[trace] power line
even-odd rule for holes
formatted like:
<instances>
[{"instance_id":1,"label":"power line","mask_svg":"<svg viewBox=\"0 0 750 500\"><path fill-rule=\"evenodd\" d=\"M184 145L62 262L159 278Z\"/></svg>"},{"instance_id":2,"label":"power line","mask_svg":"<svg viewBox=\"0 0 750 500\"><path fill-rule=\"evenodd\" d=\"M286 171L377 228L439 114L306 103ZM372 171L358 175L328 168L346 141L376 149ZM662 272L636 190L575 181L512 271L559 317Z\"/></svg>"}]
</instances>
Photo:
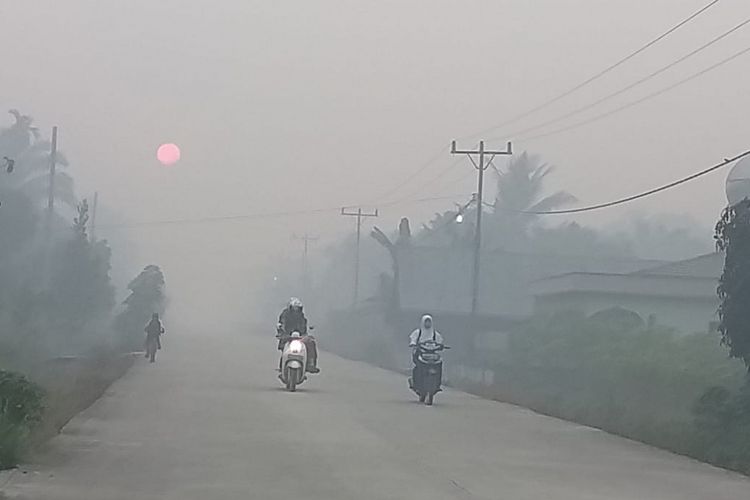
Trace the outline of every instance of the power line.
<instances>
[{"instance_id":1,"label":"power line","mask_svg":"<svg viewBox=\"0 0 750 500\"><path fill-rule=\"evenodd\" d=\"M416 189L411 191L403 197L396 200L395 199L395 203L400 203L406 201L421 191L433 185L456 167L461 160L461 158L458 158L448 165L434 176L430 179L422 184Z\"/></svg>"},{"instance_id":2,"label":"power line","mask_svg":"<svg viewBox=\"0 0 750 500\"><path fill-rule=\"evenodd\" d=\"M624 93L646 82L663 73L705 50L750 23L750 17L742 22L674 61L630 84L593 102L556 117L529 127L509 133L508 135L512 136L524 134L540 129L568 118L577 115Z\"/></svg>"},{"instance_id":3,"label":"power line","mask_svg":"<svg viewBox=\"0 0 750 500\"><path fill-rule=\"evenodd\" d=\"M214 216L198 218L190 218L135 222L131 223L99 225L98 227L103 229L133 228L154 226L177 225L195 224L219 222L263 218L280 218L293 216L318 214L332 212L340 212L341 205L335 207L308 209L308 210L265 212L261 212L224 216ZM427 197L417 199L405 200L399 200L382 204L383 207L388 207L416 203L414 204L436 201L454 200L462 195L450 195Z\"/></svg>"},{"instance_id":4,"label":"power line","mask_svg":"<svg viewBox=\"0 0 750 500\"><path fill-rule=\"evenodd\" d=\"M589 85L662 40L671 34L692 21L718 3L719 0L714 0L709 3L660 35L633 52L566 91L507 120L497 125L488 128L463 138L466 139L491 132L516 122L536 112L541 110Z\"/></svg>"},{"instance_id":5,"label":"power line","mask_svg":"<svg viewBox=\"0 0 750 500\"><path fill-rule=\"evenodd\" d=\"M696 18L715 5L720 0L714 0L709 3L660 35L633 52L602 70L569 90L500 124L462 138L465 139L490 132L513 123L562 99L595 81L662 40ZM436 154L431 157L400 183L377 198L372 203L381 202L402 189L426 170L441 157L445 148L441 148ZM431 184L441 178L456 165L449 165L428 183ZM528 130L524 130L516 133L524 133ZM421 185L420 189L425 188Z\"/></svg>"},{"instance_id":6,"label":"power line","mask_svg":"<svg viewBox=\"0 0 750 500\"><path fill-rule=\"evenodd\" d=\"M373 203L378 203L378 202L386 199L397 192L417 177L436 161L441 158L442 158L445 151L445 147L441 147L440 150L423 163L400 183L384 193L374 200Z\"/></svg>"},{"instance_id":7,"label":"power line","mask_svg":"<svg viewBox=\"0 0 750 500\"><path fill-rule=\"evenodd\" d=\"M597 121L640 104L651 99L659 96L685 84L738 58L750 51L750 46L730 56L669 86L649 94L641 98L618 107L585 120L580 121L567 126L561 127L548 132L527 136L516 140L520 142L532 140L551 136L581 127Z\"/></svg>"},{"instance_id":8,"label":"power line","mask_svg":"<svg viewBox=\"0 0 750 500\"><path fill-rule=\"evenodd\" d=\"M614 63L565 92L510 119L500 124L461 138L466 139L487 133L511 124L562 99L595 81L646 50L693 20L705 12L719 2L719 0L713 0L706 5L660 35L618 61ZM381 202L402 189L426 170L430 166L441 157L445 148L441 148L438 152L420 166L400 183L373 200L373 204ZM442 178L444 171L437 176Z\"/></svg>"},{"instance_id":9,"label":"power line","mask_svg":"<svg viewBox=\"0 0 750 500\"><path fill-rule=\"evenodd\" d=\"M519 211L507 210L515 213L535 215L548 215L573 214L592 211L611 207L623 204L661 192L696 179L726 166L750 155L750 150L748 150L732 158L724 159L722 162L688 176L661 186L633 195L618 199L613 201L587 206L577 208L545 211Z\"/></svg>"}]
</instances>

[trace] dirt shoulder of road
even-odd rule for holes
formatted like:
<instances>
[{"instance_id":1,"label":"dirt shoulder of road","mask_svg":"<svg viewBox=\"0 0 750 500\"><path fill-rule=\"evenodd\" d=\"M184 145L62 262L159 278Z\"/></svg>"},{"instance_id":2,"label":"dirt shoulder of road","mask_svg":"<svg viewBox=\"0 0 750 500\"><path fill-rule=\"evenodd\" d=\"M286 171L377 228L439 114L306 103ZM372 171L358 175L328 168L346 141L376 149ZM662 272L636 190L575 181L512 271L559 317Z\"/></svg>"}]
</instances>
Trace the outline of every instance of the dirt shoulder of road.
<instances>
[{"instance_id":1,"label":"dirt shoulder of road","mask_svg":"<svg viewBox=\"0 0 750 500\"><path fill-rule=\"evenodd\" d=\"M44 388L47 394L45 415L42 424L34 430L31 440L32 452L42 450L47 441L57 435L66 424L76 415L90 406L102 396L112 383L124 375L134 363L136 353L99 352L89 356L63 357L49 360L35 370L32 378Z\"/></svg>"}]
</instances>

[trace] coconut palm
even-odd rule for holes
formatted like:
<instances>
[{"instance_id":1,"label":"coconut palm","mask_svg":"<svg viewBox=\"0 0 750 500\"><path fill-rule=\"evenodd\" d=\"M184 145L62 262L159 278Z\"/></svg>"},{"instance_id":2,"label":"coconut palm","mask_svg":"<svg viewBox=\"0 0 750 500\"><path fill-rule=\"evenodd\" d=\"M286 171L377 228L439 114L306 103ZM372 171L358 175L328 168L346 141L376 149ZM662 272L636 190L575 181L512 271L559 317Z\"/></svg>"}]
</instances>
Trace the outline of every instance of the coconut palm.
<instances>
[{"instance_id":1,"label":"coconut palm","mask_svg":"<svg viewBox=\"0 0 750 500\"><path fill-rule=\"evenodd\" d=\"M37 205L41 205L48 199L49 179L49 170L51 143L41 138L38 130L33 124L33 118L22 114L14 109L9 111L15 121L11 126L0 130L0 155L12 161L14 165L12 175L5 175L0 178L0 187L5 187L22 191ZM55 198L60 201L72 207L77 205L72 178L64 172L56 172L55 179ZM56 165L64 167L68 166L68 162L64 155L58 152L56 159Z\"/></svg>"},{"instance_id":2,"label":"coconut palm","mask_svg":"<svg viewBox=\"0 0 750 500\"><path fill-rule=\"evenodd\" d=\"M544 196L544 179L555 169L552 165L542 162L539 157L524 152L511 160L507 168L503 171L495 169L497 195L491 211L488 215L485 240L488 245L510 248L509 242L516 238L525 236L529 228L538 216L528 212L542 212L559 208L576 201L575 197L566 191L561 190Z\"/></svg>"},{"instance_id":3,"label":"coconut palm","mask_svg":"<svg viewBox=\"0 0 750 500\"><path fill-rule=\"evenodd\" d=\"M494 205L495 211L513 213L546 211L556 209L576 201L575 197L566 191L559 191L543 197L544 185L544 179L555 170L553 166L540 161L539 157L524 152L516 158L512 159L505 171L495 170L497 181L497 195Z\"/></svg>"}]
</instances>

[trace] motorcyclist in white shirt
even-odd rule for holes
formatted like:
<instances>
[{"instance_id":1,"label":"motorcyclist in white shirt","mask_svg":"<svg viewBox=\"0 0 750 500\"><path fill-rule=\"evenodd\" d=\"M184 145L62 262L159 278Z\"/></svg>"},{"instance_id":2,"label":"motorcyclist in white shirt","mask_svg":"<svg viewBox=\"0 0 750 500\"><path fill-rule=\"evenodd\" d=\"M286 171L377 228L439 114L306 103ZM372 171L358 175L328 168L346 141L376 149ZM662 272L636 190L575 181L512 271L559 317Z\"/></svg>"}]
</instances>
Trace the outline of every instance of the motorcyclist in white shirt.
<instances>
[{"instance_id":1,"label":"motorcyclist in white shirt","mask_svg":"<svg viewBox=\"0 0 750 500\"><path fill-rule=\"evenodd\" d=\"M417 344L428 341L433 341L442 345L444 342L442 335L434 328L433 319L431 315L426 314L422 316L419 328L414 330L410 335L410 346L412 349L412 358L414 365L412 372L412 378L410 379L410 383L413 387L419 375L419 366L417 358L418 354Z\"/></svg>"}]
</instances>

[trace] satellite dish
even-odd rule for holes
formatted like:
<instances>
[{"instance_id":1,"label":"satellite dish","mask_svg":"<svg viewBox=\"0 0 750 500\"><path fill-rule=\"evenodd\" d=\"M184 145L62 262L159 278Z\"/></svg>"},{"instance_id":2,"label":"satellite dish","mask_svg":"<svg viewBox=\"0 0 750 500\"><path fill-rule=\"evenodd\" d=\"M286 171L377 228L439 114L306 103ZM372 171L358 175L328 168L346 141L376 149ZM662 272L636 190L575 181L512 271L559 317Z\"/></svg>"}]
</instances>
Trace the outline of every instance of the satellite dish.
<instances>
[{"instance_id":1,"label":"satellite dish","mask_svg":"<svg viewBox=\"0 0 750 500\"><path fill-rule=\"evenodd\" d=\"M728 202L733 205L741 201L746 198L750 198L750 157L745 157L736 164L731 170L726 179L725 190Z\"/></svg>"}]
</instances>

